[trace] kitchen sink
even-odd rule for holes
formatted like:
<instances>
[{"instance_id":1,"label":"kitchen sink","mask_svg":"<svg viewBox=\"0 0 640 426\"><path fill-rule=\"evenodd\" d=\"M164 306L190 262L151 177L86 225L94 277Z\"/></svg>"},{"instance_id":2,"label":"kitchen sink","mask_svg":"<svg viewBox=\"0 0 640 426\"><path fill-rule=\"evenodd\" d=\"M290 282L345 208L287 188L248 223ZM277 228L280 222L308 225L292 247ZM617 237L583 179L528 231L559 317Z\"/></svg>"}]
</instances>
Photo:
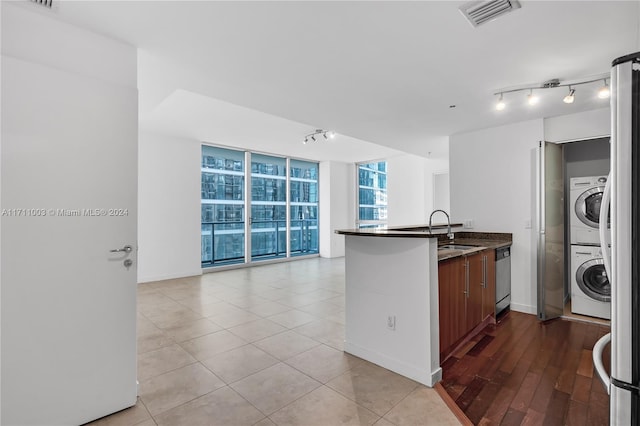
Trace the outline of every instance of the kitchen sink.
<instances>
[{"instance_id":1,"label":"kitchen sink","mask_svg":"<svg viewBox=\"0 0 640 426\"><path fill-rule=\"evenodd\" d=\"M443 245L438 247L439 250L445 250L443 249L454 250L465 250L469 249L476 248L476 246L457 244L446 244L448 245Z\"/></svg>"}]
</instances>

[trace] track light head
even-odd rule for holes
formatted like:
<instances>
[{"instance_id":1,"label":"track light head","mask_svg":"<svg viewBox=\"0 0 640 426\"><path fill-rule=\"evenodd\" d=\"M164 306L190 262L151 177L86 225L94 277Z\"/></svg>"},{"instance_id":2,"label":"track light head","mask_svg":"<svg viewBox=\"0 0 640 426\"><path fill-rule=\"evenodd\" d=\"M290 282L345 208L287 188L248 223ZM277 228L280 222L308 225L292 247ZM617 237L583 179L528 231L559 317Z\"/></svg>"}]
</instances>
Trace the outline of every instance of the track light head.
<instances>
[{"instance_id":1,"label":"track light head","mask_svg":"<svg viewBox=\"0 0 640 426\"><path fill-rule=\"evenodd\" d=\"M311 138L315 143L316 139L314 135L312 135Z\"/></svg>"},{"instance_id":2,"label":"track light head","mask_svg":"<svg viewBox=\"0 0 640 426\"><path fill-rule=\"evenodd\" d=\"M329 131L328 133L329 139L335 139L336 135L337 134L333 131Z\"/></svg>"},{"instance_id":3,"label":"track light head","mask_svg":"<svg viewBox=\"0 0 640 426\"><path fill-rule=\"evenodd\" d=\"M324 132L323 135L324 139L327 140L328 140L327 132Z\"/></svg>"},{"instance_id":4,"label":"track light head","mask_svg":"<svg viewBox=\"0 0 640 426\"><path fill-rule=\"evenodd\" d=\"M598 97L601 99L605 99L610 97L610 90L606 79L604 79L604 86L599 89L598 93Z\"/></svg>"},{"instance_id":5,"label":"track light head","mask_svg":"<svg viewBox=\"0 0 640 426\"><path fill-rule=\"evenodd\" d=\"M569 104L573 103L575 99L574 92L575 94L575 89L572 89L570 85L569 88L569 94L567 95L563 98L563 102Z\"/></svg>"},{"instance_id":6,"label":"track light head","mask_svg":"<svg viewBox=\"0 0 640 426\"><path fill-rule=\"evenodd\" d=\"M531 88L529 95L527 95L527 100L528 104L532 106L537 104L539 100L538 96L534 94L532 89Z\"/></svg>"},{"instance_id":7,"label":"track light head","mask_svg":"<svg viewBox=\"0 0 640 426\"><path fill-rule=\"evenodd\" d=\"M503 93L500 93L500 96L497 103L496 102L495 108L497 111L501 111L505 109L506 105L503 99Z\"/></svg>"}]
</instances>

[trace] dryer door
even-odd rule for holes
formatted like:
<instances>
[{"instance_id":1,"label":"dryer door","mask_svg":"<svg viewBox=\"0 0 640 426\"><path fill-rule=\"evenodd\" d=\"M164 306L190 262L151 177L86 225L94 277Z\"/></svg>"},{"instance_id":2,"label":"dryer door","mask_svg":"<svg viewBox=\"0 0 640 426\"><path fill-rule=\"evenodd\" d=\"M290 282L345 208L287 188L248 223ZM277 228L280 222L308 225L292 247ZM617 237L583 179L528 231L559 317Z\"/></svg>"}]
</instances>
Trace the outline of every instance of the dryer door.
<instances>
[{"instance_id":1,"label":"dryer door","mask_svg":"<svg viewBox=\"0 0 640 426\"><path fill-rule=\"evenodd\" d=\"M599 258L595 258L583 263L576 271L576 281L579 287L586 295L595 300L603 302L610 302L611 298L611 286L604 267L603 259Z\"/></svg>"},{"instance_id":2,"label":"dryer door","mask_svg":"<svg viewBox=\"0 0 640 426\"><path fill-rule=\"evenodd\" d=\"M599 215L602 198L604 190L604 186L600 186L591 188L582 193L577 199L574 206L576 215L582 223L596 229L599 227Z\"/></svg>"}]
</instances>

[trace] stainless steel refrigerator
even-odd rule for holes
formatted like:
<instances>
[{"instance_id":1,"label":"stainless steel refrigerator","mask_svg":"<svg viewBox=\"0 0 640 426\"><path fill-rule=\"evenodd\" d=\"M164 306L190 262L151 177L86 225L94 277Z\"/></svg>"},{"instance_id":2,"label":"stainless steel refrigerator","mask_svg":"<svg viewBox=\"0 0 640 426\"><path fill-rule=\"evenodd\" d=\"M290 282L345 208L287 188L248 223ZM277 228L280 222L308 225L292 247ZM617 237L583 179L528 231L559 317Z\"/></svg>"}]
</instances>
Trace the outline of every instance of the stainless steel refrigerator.
<instances>
[{"instance_id":1,"label":"stainless steel refrigerator","mask_svg":"<svg viewBox=\"0 0 640 426\"><path fill-rule=\"evenodd\" d=\"M606 226L607 221L600 221L600 235L602 252L611 287L611 333L598 341L593 350L594 365L610 396L610 425L640 425L640 286L638 274L640 261L639 240L639 227L640 221L638 205L640 198L640 51L614 60L611 75L611 102L612 124L611 151L611 173L602 199L600 217L607 217L610 197L611 227L609 231ZM611 355L610 376L602 364L602 352L610 339ZM611 249L607 248L610 240Z\"/></svg>"}]
</instances>

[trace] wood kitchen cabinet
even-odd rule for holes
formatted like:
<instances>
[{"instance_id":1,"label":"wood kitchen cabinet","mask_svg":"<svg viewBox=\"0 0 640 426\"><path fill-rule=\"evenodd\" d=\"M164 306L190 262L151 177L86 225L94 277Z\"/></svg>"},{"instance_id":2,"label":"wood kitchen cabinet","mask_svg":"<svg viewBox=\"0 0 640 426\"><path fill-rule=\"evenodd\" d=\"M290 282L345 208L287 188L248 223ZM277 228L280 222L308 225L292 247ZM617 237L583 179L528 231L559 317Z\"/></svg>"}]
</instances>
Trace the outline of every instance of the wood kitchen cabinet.
<instances>
[{"instance_id":1,"label":"wood kitchen cabinet","mask_svg":"<svg viewBox=\"0 0 640 426\"><path fill-rule=\"evenodd\" d=\"M440 352L450 347L466 332L462 327L466 327L466 315L465 311L466 303L465 260L462 256L440 262L438 267L439 283L439 313L440 335Z\"/></svg>"},{"instance_id":2,"label":"wood kitchen cabinet","mask_svg":"<svg viewBox=\"0 0 640 426\"><path fill-rule=\"evenodd\" d=\"M483 252L465 256L467 273L466 308L466 318L464 330L464 334L472 330L482 321L483 295L483 285L484 261Z\"/></svg>"},{"instance_id":3,"label":"wood kitchen cabinet","mask_svg":"<svg viewBox=\"0 0 640 426\"><path fill-rule=\"evenodd\" d=\"M447 357L475 328L489 317L495 317L495 250L488 249L483 251L460 257L445 260L439 263L439 309L440 331L440 350L441 360Z\"/></svg>"},{"instance_id":4,"label":"wood kitchen cabinet","mask_svg":"<svg viewBox=\"0 0 640 426\"><path fill-rule=\"evenodd\" d=\"M483 320L488 317L491 316L495 318L496 298L496 281L495 258L495 250L492 249L481 252L484 258L485 265L483 294L482 299L482 316Z\"/></svg>"}]
</instances>

